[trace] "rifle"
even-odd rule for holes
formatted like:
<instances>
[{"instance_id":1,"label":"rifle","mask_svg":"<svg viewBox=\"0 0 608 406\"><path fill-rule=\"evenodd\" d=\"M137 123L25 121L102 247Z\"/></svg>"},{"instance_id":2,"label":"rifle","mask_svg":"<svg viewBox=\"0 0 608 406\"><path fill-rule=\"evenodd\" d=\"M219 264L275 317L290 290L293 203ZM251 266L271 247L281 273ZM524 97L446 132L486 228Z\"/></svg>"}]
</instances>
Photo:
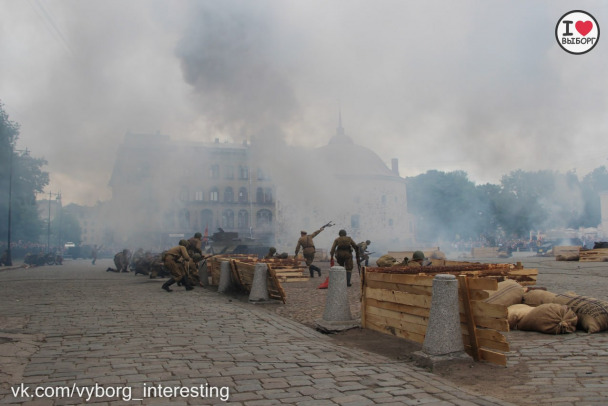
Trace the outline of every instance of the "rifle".
<instances>
[{"instance_id":1,"label":"rifle","mask_svg":"<svg viewBox=\"0 0 608 406\"><path fill-rule=\"evenodd\" d=\"M329 222L321 227L322 228L330 227L336 224L331 221L329 221Z\"/></svg>"}]
</instances>

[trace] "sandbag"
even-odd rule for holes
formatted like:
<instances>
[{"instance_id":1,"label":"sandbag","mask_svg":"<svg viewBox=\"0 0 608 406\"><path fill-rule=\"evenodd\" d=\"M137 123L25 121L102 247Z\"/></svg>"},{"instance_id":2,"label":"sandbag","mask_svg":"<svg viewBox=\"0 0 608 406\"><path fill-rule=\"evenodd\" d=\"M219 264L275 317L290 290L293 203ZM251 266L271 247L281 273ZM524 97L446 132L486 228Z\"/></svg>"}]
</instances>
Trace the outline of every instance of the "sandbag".
<instances>
[{"instance_id":1,"label":"sandbag","mask_svg":"<svg viewBox=\"0 0 608 406\"><path fill-rule=\"evenodd\" d=\"M534 308L526 304L515 304L507 307L508 313L508 320L510 329L513 330L518 329L518 325L522 318Z\"/></svg>"},{"instance_id":2,"label":"sandbag","mask_svg":"<svg viewBox=\"0 0 608 406\"><path fill-rule=\"evenodd\" d=\"M549 303L534 307L518 322L518 329L526 331L535 331L550 334L556 334L571 333L575 331L578 319L576 315L568 306L555 303Z\"/></svg>"},{"instance_id":3,"label":"sandbag","mask_svg":"<svg viewBox=\"0 0 608 406\"><path fill-rule=\"evenodd\" d=\"M580 296L572 292L567 292L563 294L559 294L553 299L553 303L566 305L578 316L578 327L583 330L589 333L594 333L608 330L608 302L590 297Z\"/></svg>"},{"instance_id":4,"label":"sandbag","mask_svg":"<svg viewBox=\"0 0 608 406\"><path fill-rule=\"evenodd\" d=\"M523 294L523 303L534 307L538 306L542 304L553 303L553 300L557 295L554 293L543 290L538 289L534 289L528 291Z\"/></svg>"},{"instance_id":5,"label":"sandbag","mask_svg":"<svg viewBox=\"0 0 608 406\"><path fill-rule=\"evenodd\" d=\"M394 265L397 261L395 258L387 254L382 256L376 261L377 266L380 267L390 267Z\"/></svg>"},{"instance_id":6,"label":"sandbag","mask_svg":"<svg viewBox=\"0 0 608 406\"><path fill-rule=\"evenodd\" d=\"M495 291L487 291L490 296L484 301L487 303L500 304L506 306L510 306L516 304L521 304L524 292L524 288L520 284L515 281L511 280L506 280L498 283L498 289Z\"/></svg>"}]
</instances>

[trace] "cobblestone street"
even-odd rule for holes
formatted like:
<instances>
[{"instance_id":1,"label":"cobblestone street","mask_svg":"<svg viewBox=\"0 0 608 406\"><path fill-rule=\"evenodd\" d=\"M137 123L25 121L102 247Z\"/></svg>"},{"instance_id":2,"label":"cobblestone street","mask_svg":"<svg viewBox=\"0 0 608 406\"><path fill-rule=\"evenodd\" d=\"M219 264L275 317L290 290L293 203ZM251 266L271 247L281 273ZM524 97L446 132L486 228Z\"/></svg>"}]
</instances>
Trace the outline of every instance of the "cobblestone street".
<instances>
[{"instance_id":1,"label":"cobblestone street","mask_svg":"<svg viewBox=\"0 0 608 406\"><path fill-rule=\"evenodd\" d=\"M286 284L288 304L254 305L200 287L189 293L178 287L171 295L160 289L161 280L151 280L140 275L108 273L109 260L100 260L95 267L83 260L67 262L63 265L0 271L0 311L1 403L37 405L91 404L112 404L363 405L383 404L406 405L526 405L541 404L564 405L603 405L608 400L608 334L578 333L558 336L516 331L508 333L511 350L508 368L480 365L468 371L442 371L434 373L371 351L349 347L333 337L318 333L309 327L310 321L323 315L325 290L316 289L328 273L325 265L323 277L296 284ZM537 284L553 291L573 290L578 293L605 299L605 265L556 262L534 258L536 266L524 261L525 268L537 267L541 273ZM45 396L34 399L31 393L14 393L22 383L25 388L107 388L92 396ZM169 398L150 393L149 389L159 385L188 391ZM358 315L358 280L349 292L353 315ZM221 388L229 391L229 399L222 399Z\"/></svg>"}]
</instances>

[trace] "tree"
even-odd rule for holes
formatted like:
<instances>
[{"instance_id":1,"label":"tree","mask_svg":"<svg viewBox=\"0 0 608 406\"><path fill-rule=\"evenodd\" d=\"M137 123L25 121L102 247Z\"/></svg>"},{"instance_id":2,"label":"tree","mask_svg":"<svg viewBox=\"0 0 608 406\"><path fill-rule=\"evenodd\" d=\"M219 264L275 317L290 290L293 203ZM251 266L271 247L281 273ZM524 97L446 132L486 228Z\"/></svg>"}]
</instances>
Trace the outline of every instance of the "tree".
<instances>
[{"instance_id":1,"label":"tree","mask_svg":"<svg viewBox=\"0 0 608 406\"><path fill-rule=\"evenodd\" d=\"M0 183L3 198L0 202L0 236L8 236L8 220L9 196L11 209L11 241L15 242L20 240L31 241L38 241L42 226L37 212L35 194L43 191L49 180L48 173L41 170L42 166L46 164L45 159L31 157L27 151L20 151L16 149L16 144L19 134L19 125L9 119L2 103L0 102Z\"/></svg>"},{"instance_id":2,"label":"tree","mask_svg":"<svg viewBox=\"0 0 608 406\"><path fill-rule=\"evenodd\" d=\"M482 200L473 183L464 171L456 171L448 173L432 170L412 178L406 178L408 194L408 210L417 218L417 239L427 241L434 241L438 239L454 240L457 236L464 238L476 238L484 227L484 215L488 212L486 203Z\"/></svg>"}]
</instances>

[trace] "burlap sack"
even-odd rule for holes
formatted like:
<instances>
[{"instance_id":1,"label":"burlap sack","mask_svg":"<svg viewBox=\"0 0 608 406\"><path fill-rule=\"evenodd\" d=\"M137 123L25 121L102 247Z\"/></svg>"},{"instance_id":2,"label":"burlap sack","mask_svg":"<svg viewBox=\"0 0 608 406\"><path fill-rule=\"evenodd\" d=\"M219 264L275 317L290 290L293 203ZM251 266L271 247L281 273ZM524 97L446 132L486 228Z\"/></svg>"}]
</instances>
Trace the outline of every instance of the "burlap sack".
<instances>
[{"instance_id":1,"label":"burlap sack","mask_svg":"<svg viewBox=\"0 0 608 406\"><path fill-rule=\"evenodd\" d=\"M535 331L550 334L556 334L571 333L576 330L577 322L577 316L568 306L555 303L549 303L533 307L531 311L526 314L518 323L518 329L526 331Z\"/></svg>"},{"instance_id":2,"label":"burlap sack","mask_svg":"<svg viewBox=\"0 0 608 406\"><path fill-rule=\"evenodd\" d=\"M515 304L507 307L508 313L508 320L510 329L513 330L518 329L518 325L522 318L534 308L526 304Z\"/></svg>"},{"instance_id":3,"label":"burlap sack","mask_svg":"<svg viewBox=\"0 0 608 406\"><path fill-rule=\"evenodd\" d=\"M506 306L510 306L514 304L521 304L524 292L524 288L520 284L515 281L511 280L506 280L498 283L498 290L494 291L487 291L490 296L484 301L487 303L500 304Z\"/></svg>"},{"instance_id":4,"label":"burlap sack","mask_svg":"<svg viewBox=\"0 0 608 406\"><path fill-rule=\"evenodd\" d=\"M377 266L380 267L390 267L398 261L393 257L387 254L382 256L376 261Z\"/></svg>"},{"instance_id":5,"label":"burlap sack","mask_svg":"<svg viewBox=\"0 0 608 406\"><path fill-rule=\"evenodd\" d=\"M532 306L538 306L542 304L553 303L553 300L557 295L554 293L543 290L535 289L527 291L523 295L523 303Z\"/></svg>"},{"instance_id":6,"label":"burlap sack","mask_svg":"<svg viewBox=\"0 0 608 406\"><path fill-rule=\"evenodd\" d=\"M572 292L567 292L563 294L559 294L553 299L553 303L567 305L578 317L578 327L582 330L592 333L608 330L608 302L600 300L590 297L580 296Z\"/></svg>"}]
</instances>

